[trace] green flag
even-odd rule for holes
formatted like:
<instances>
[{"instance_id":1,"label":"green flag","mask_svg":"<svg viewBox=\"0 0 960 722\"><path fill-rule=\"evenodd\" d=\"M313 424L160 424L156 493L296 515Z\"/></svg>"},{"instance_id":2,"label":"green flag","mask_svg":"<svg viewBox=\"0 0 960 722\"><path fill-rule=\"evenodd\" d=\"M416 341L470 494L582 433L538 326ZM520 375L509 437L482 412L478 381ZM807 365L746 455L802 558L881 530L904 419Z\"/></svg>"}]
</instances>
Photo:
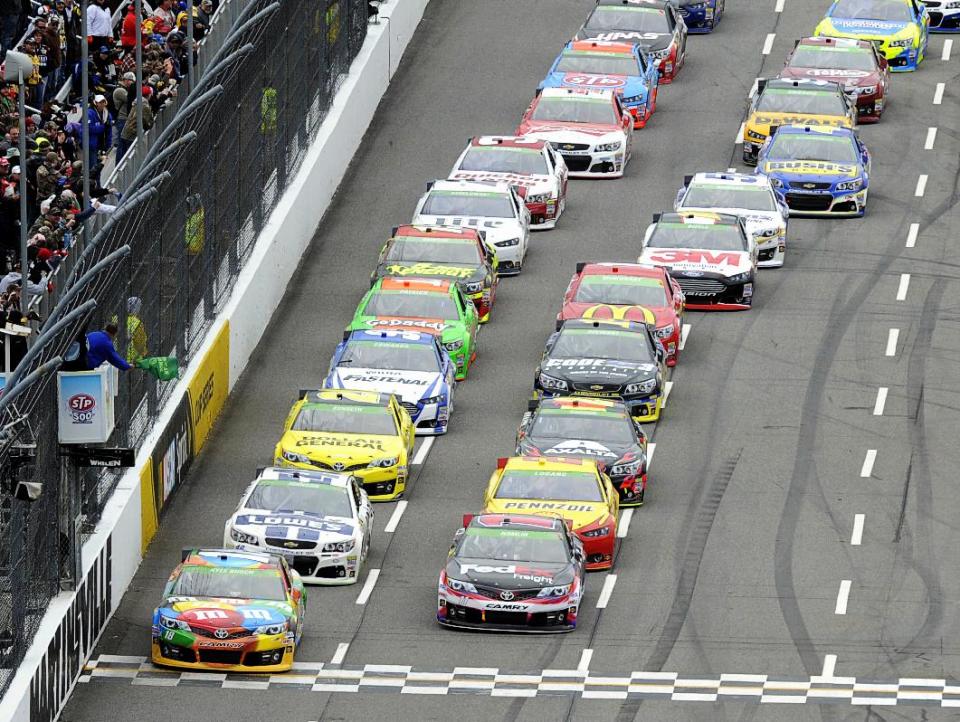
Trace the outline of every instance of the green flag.
<instances>
[{"instance_id":1,"label":"green flag","mask_svg":"<svg viewBox=\"0 0 960 722\"><path fill-rule=\"evenodd\" d=\"M169 381L178 378L179 372L178 363L176 357L145 357L136 362L136 366L152 374L160 381Z\"/></svg>"}]
</instances>

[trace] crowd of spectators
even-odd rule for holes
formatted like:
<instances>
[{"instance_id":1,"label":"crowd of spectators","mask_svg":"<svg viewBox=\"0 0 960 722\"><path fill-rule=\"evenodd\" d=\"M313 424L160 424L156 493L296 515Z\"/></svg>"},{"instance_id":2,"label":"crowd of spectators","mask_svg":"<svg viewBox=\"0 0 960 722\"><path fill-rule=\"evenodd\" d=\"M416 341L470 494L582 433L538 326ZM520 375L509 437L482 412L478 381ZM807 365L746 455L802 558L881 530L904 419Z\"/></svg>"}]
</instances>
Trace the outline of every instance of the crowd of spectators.
<instances>
[{"instance_id":1,"label":"crowd of spectators","mask_svg":"<svg viewBox=\"0 0 960 722\"><path fill-rule=\"evenodd\" d=\"M17 83L0 83L0 317L13 307L9 299L19 300L22 283L20 276L20 178L26 177L29 275L26 289L34 295L47 287L47 277L70 248L79 224L87 216L113 207L105 197L118 194L116 189L101 187L101 174L106 164L118 162L137 138L136 33L138 21L142 30L143 128L149 130L162 107L174 97L188 69L188 56L208 31L220 0L196 0L194 8L194 38L189 42L186 0L143 0L143 15L138 20L133 0L88 0L87 15L90 156L83 158L81 81L83 37L80 0L0 0L0 59L13 49L32 57L34 71L25 81L26 105L26 156L21 158ZM91 180L90 198L84 198L82 182L84 163L89 163ZM69 82L69 93L61 92Z\"/></svg>"}]
</instances>

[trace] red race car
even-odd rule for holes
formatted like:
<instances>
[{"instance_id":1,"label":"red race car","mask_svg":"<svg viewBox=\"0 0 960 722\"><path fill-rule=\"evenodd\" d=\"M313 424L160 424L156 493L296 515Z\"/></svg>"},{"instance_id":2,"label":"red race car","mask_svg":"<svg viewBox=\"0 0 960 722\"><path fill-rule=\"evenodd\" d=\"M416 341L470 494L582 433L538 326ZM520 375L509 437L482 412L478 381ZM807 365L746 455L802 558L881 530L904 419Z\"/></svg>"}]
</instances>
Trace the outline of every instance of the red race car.
<instances>
[{"instance_id":1,"label":"red race car","mask_svg":"<svg viewBox=\"0 0 960 722\"><path fill-rule=\"evenodd\" d=\"M678 359L685 300L684 295L679 285L664 268L641 264L625 263L579 263L565 293L562 308L557 317L558 322L578 318L609 319L648 322L650 312L655 318L655 336L661 341L667 354L667 366L675 366Z\"/></svg>"},{"instance_id":2,"label":"red race car","mask_svg":"<svg viewBox=\"0 0 960 722\"><path fill-rule=\"evenodd\" d=\"M890 74L888 63L884 56L871 42L850 38L810 37L799 40L787 59L785 67L780 74L780 78L804 78L836 82L856 104L859 122L878 122L885 106Z\"/></svg>"}]
</instances>

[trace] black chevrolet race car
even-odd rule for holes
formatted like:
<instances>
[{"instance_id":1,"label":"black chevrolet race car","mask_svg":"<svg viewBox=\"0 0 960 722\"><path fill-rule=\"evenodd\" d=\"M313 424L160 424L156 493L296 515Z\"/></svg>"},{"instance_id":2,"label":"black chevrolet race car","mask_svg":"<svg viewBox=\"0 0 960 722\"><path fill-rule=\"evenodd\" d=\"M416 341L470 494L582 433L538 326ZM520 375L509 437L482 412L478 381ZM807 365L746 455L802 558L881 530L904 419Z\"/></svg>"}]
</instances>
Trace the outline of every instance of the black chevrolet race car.
<instances>
[{"instance_id":1,"label":"black chevrolet race car","mask_svg":"<svg viewBox=\"0 0 960 722\"><path fill-rule=\"evenodd\" d=\"M468 515L463 517L463 527L457 531L445 565L439 576L437 619L442 626L495 631L531 632L568 632L576 628L578 609L583 597L584 569L584 553L582 543L560 517L493 514Z\"/></svg>"},{"instance_id":2,"label":"black chevrolet race car","mask_svg":"<svg viewBox=\"0 0 960 722\"><path fill-rule=\"evenodd\" d=\"M632 419L625 404L619 400L592 398L558 397L529 402L529 409L522 419L517 435L516 455L521 456L570 457L586 457L595 459L598 465L610 478L619 494L621 507L642 506L647 479L647 438L640 424Z\"/></svg>"},{"instance_id":3,"label":"black chevrolet race car","mask_svg":"<svg viewBox=\"0 0 960 722\"><path fill-rule=\"evenodd\" d=\"M535 395L539 398L566 396L619 399L625 403L631 416L639 422L652 422L659 419L664 393L665 352L651 325L636 322L572 319L558 323L559 329L548 340L534 379Z\"/></svg>"}]
</instances>

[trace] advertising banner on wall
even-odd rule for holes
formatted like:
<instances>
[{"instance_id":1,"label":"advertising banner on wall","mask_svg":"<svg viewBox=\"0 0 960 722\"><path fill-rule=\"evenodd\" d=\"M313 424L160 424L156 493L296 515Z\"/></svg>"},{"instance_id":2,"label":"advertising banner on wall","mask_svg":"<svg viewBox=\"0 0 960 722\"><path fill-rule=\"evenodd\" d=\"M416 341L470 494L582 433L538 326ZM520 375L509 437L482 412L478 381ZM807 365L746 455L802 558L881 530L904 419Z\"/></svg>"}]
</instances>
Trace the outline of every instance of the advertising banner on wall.
<instances>
[{"instance_id":1,"label":"advertising banner on wall","mask_svg":"<svg viewBox=\"0 0 960 722\"><path fill-rule=\"evenodd\" d=\"M116 370L106 365L91 371L58 373L58 418L59 440L61 444L106 443L114 430L114 399L116 392Z\"/></svg>"}]
</instances>

